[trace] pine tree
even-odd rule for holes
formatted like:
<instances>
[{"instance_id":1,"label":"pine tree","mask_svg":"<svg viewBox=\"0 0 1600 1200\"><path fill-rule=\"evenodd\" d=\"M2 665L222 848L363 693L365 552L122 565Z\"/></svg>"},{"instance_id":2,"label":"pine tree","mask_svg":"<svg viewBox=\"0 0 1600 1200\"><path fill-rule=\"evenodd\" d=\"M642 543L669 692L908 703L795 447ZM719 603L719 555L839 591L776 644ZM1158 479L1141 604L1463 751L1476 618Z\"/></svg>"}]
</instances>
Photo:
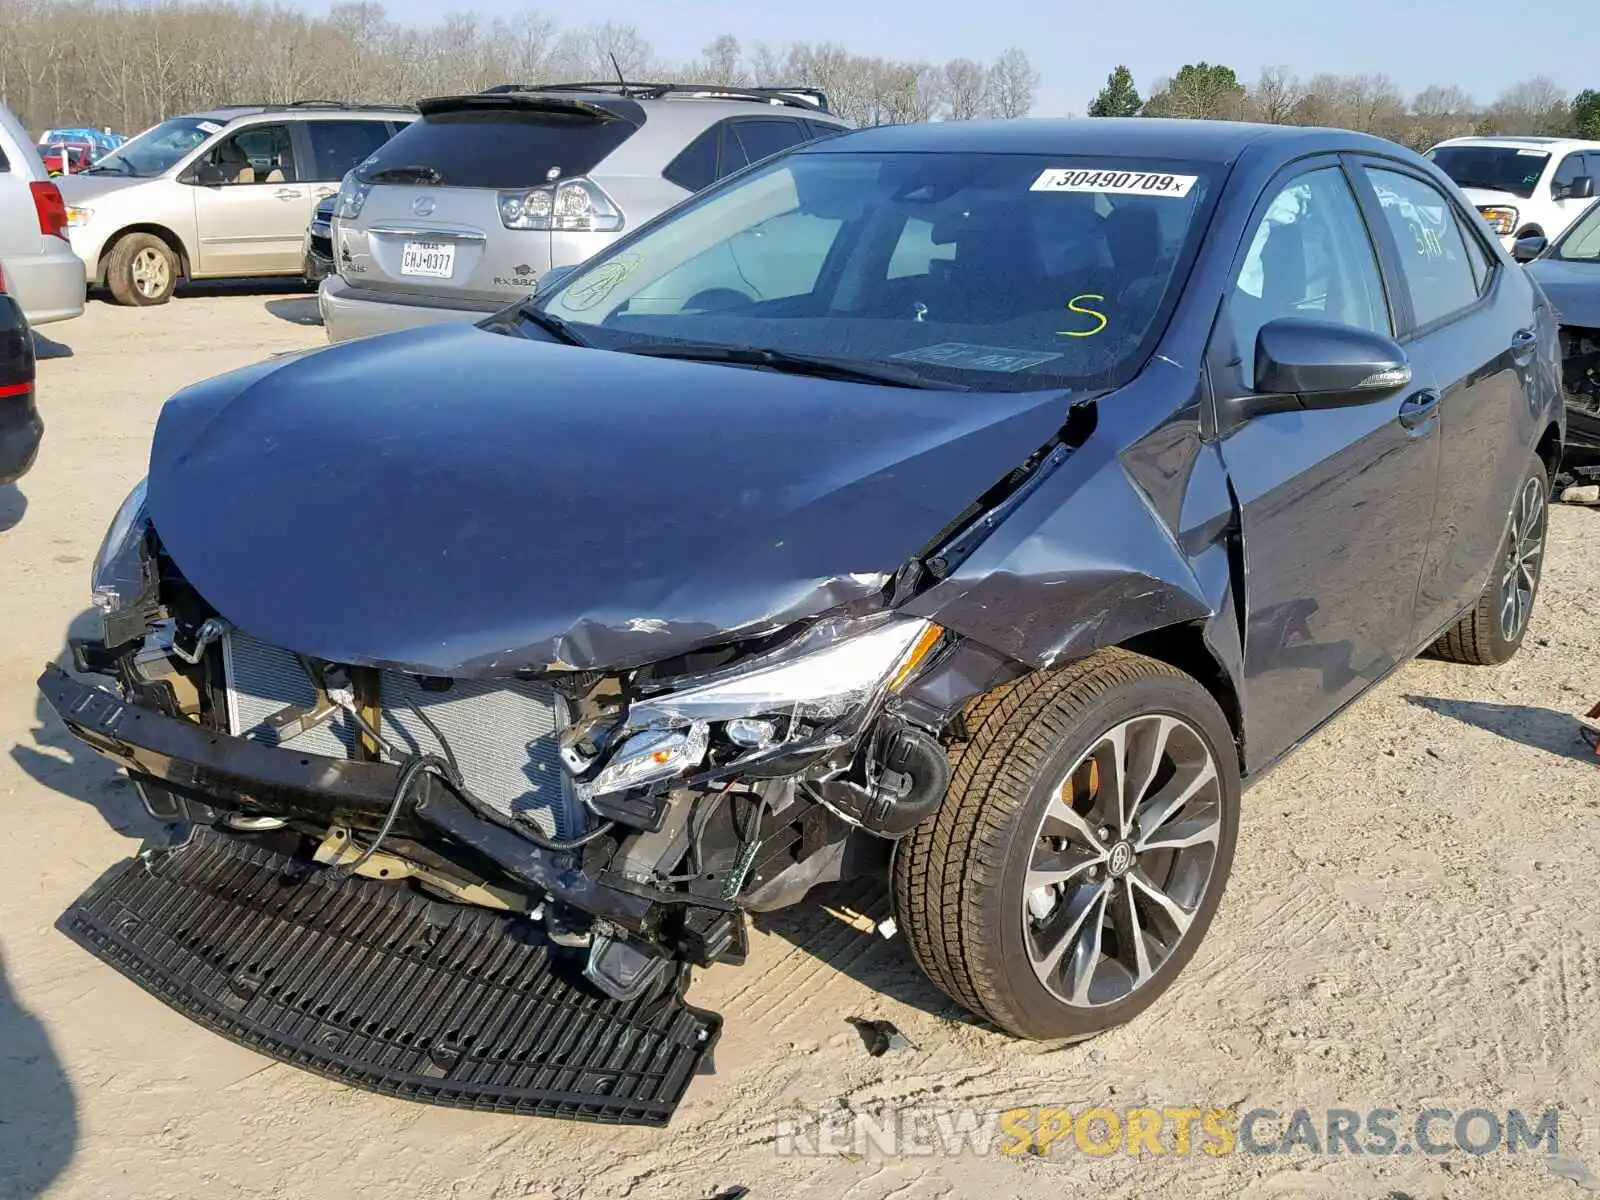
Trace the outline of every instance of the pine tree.
<instances>
[{"instance_id":1,"label":"pine tree","mask_svg":"<svg viewBox=\"0 0 1600 1200\"><path fill-rule=\"evenodd\" d=\"M1088 108L1088 115L1092 117L1126 117L1138 115L1144 104L1135 86L1132 74L1126 66L1120 64L1108 76L1106 85L1098 94Z\"/></svg>"}]
</instances>

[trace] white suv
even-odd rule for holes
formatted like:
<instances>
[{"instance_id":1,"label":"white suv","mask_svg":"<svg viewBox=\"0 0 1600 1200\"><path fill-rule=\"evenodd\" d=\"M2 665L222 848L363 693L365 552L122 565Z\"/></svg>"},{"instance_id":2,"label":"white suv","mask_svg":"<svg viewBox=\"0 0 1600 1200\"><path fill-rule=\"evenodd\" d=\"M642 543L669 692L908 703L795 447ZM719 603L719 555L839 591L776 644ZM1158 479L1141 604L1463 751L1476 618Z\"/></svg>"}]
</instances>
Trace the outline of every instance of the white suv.
<instances>
[{"instance_id":1,"label":"white suv","mask_svg":"<svg viewBox=\"0 0 1600 1200\"><path fill-rule=\"evenodd\" d=\"M83 266L68 243L65 208L57 184L51 180L33 142L11 112L0 105L0 291L10 292L31 325L77 317L84 309L85 282Z\"/></svg>"},{"instance_id":2,"label":"white suv","mask_svg":"<svg viewBox=\"0 0 1600 1200\"><path fill-rule=\"evenodd\" d=\"M1440 143L1426 153L1464 192L1510 250L1517 238L1541 235L1552 242L1587 209L1600 182L1600 142L1538 136L1460 137Z\"/></svg>"}]
</instances>

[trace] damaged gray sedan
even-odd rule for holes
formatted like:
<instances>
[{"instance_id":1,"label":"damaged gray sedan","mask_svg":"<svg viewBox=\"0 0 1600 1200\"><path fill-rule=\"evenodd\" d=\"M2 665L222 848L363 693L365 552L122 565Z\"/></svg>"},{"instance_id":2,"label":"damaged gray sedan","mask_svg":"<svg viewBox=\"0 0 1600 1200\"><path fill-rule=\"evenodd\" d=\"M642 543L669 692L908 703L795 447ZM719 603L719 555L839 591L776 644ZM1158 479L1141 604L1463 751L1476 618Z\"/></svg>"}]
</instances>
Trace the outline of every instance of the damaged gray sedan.
<instances>
[{"instance_id":1,"label":"damaged gray sedan","mask_svg":"<svg viewBox=\"0 0 1600 1200\"><path fill-rule=\"evenodd\" d=\"M65 919L72 936L175 1007L261 1052L367 1087L441 1104L618 1121L663 1123L709 1055L720 1021L683 1000L689 968L744 958L746 914L798 904L820 883L874 873L889 878L902 942L933 981L970 1012L1024 1038L1083 1038L1134 1018L1172 985L1211 924L1235 853L1242 786L1415 652L1492 665L1519 649L1538 593L1548 490L1564 435L1554 314L1445 177L1418 156L1363 135L1202 122L1110 121L884 128L840 136L749 168L477 327L438 326L278 359L188 388L163 410L145 483L117 513L93 572L105 639L75 644L76 675L51 666L40 687L76 735L127 770L168 833L102 879Z\"/></svg>"}]
</instances>

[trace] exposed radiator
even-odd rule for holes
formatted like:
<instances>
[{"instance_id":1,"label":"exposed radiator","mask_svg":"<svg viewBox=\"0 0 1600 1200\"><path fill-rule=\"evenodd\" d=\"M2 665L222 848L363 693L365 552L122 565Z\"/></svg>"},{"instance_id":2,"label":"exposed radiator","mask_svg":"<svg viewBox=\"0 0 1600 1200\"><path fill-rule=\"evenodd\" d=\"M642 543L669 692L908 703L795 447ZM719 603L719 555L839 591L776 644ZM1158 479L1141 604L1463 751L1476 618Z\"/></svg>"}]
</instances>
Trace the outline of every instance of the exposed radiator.
<instances>
[{"instance_id":1,"label":"exposed radiator","mask_svg":"<svg viewBox=\"0 0 1600 1200\"><path fill-rule=\"evenodd\" d=\"M502 814L527 819L548 836L573 837L584 829L584 810L567 785L558 755L557 732L560 722L556 693L538 683L457 680L445 691L428 691L400 672L380 672L379 695L384 737L409 752L443 753L437 739L409 708L413 704L427 714L449 742L469 790ZM261 726L267 718L289 706L309 707L315 702L316 688L293 652L268 645L233 630L222 639L230 732L276 746L279 734ZM303 753L339 758L351 758L357 741L354 723L341 712L328 721L282 742Z\"/></svg>"}]
</instances>

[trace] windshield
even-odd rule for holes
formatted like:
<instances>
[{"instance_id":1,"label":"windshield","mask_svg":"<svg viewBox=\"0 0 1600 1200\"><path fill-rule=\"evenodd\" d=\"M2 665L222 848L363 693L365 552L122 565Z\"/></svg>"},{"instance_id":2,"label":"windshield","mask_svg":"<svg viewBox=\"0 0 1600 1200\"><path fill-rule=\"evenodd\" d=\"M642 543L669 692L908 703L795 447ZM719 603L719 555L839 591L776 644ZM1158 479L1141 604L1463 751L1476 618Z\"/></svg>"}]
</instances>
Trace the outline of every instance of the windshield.
<instances>
[{"instance_id":1,"label":"windshield","mask_svg":"<svg viewBox=\"0 0 1600 1200\"><path fill-rule=\"evenodd\" d=\"M222 129L221 123L193 117L182 117L165 121L121 145L90 168L89 173L149 177L164 173L195 148Z\"/></svg>"},{"instance_id":2,"label":"windshield","mask_svg":"<svg viewBox=\"0 0 1600 1200\"><path fill-rule=\"evenodd\" d=\"M1557 244L1552 257L1563 260L1596 262L1600 260L1600 201L1590 205L1586 212Z\"/></svg>"},{"instance_id":3,"label":"windshield","mask_svg":"<svg viewBox=\"0 0 1600 1200\"><path fill-rule=\"evenodd\" d=\"M822 152L792 153L712 190L563 279L540 305L590 345L627 351L672 344L766 350L890 368L977 389L1014 390L1062 386L1113 387L1135 374L1158 336L1195 251L1219 183L1215 166L1181 162L1000 154Z\"/></svg>"},{"instance_id":4,"label":"windshield","mask_svg":"<svg viewBox=\"0 0 1600 1200\"><path fill-rule=\"evenodd\" d=\"M1428 156L1460 187L1506 192L1523 198L1530 198L1551 156L1545 151L1495 146L1464 145L1439 147L1430 151Z\"/></svg>"}]
</instances>

